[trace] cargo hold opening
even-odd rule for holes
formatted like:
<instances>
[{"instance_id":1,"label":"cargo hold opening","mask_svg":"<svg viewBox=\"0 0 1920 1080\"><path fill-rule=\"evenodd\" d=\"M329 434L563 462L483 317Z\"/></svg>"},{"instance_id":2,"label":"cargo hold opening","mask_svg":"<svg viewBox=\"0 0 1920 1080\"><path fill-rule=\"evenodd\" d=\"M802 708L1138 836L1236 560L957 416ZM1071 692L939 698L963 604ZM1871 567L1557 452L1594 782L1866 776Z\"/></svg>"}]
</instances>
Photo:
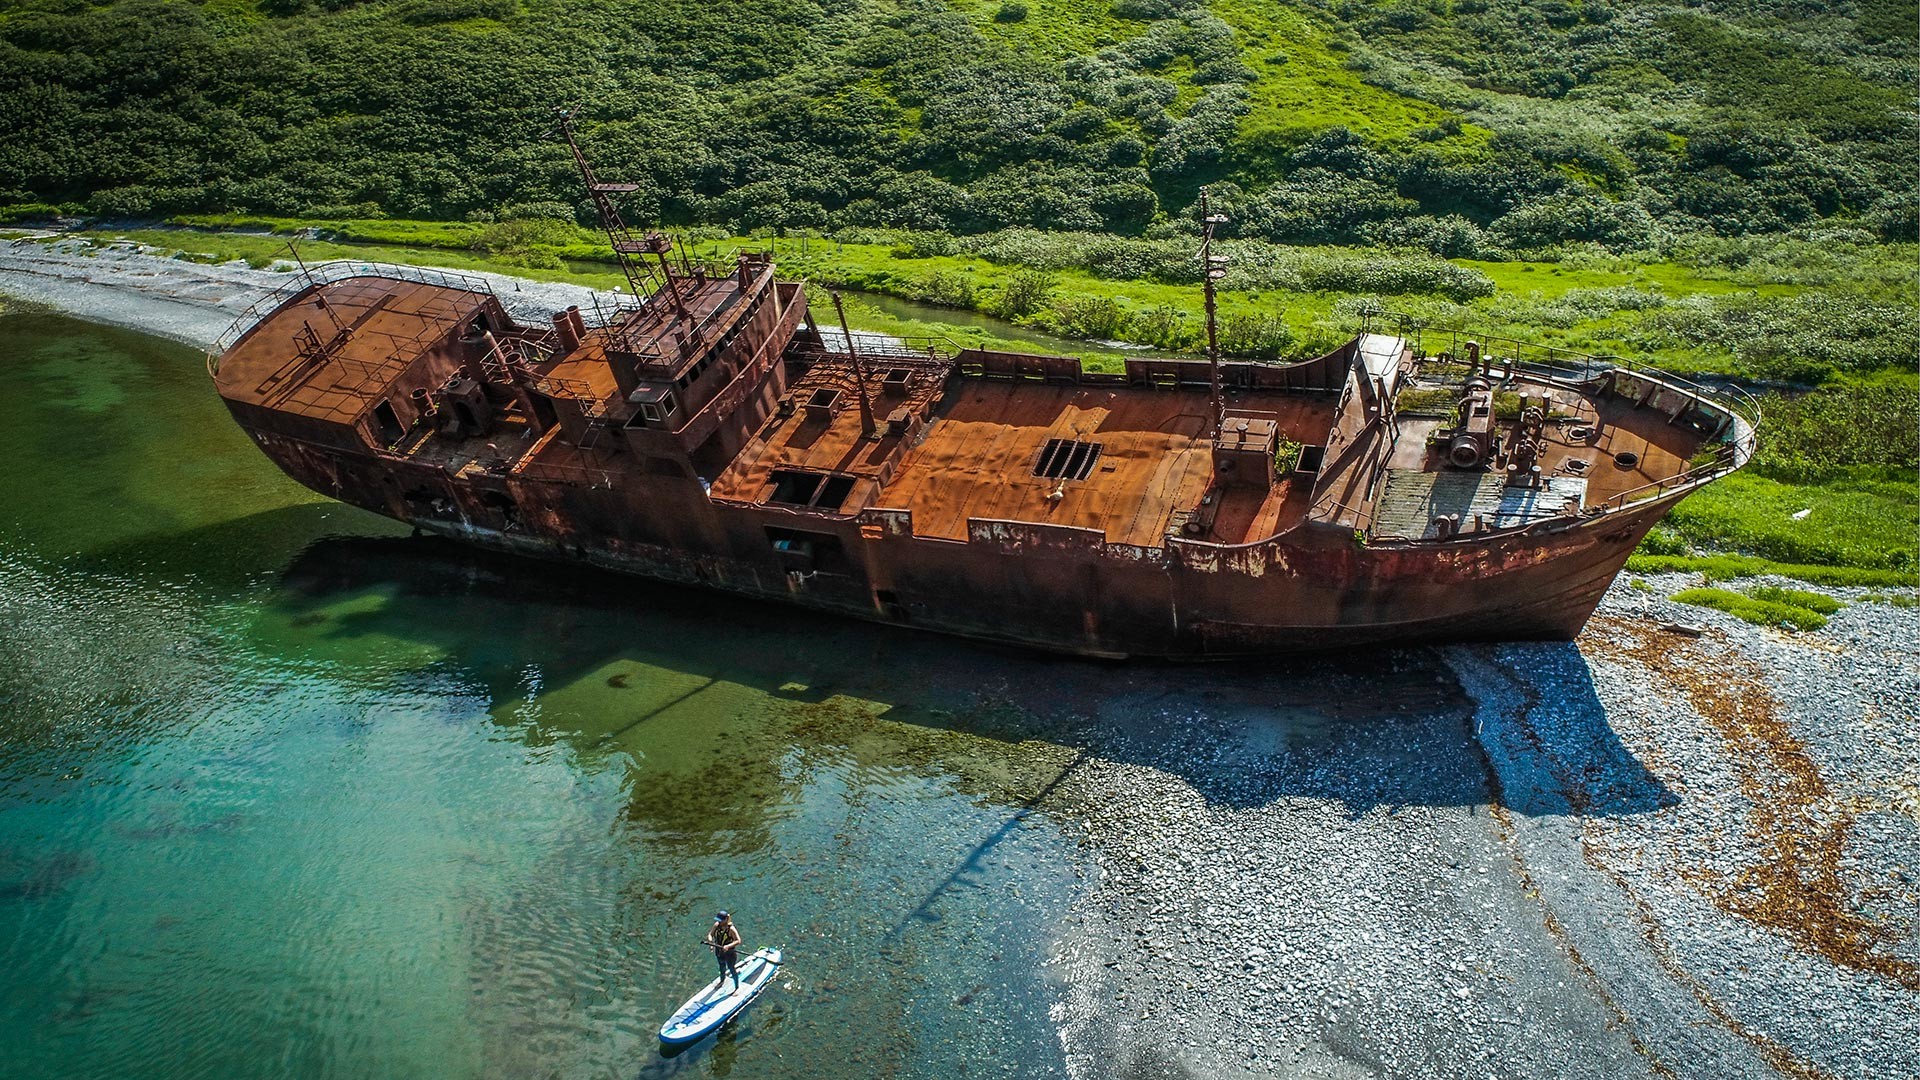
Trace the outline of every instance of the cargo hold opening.
<instances>
[{"instance_id":1,"label":"cargo hold opening","mask_svg":"<svg viewBox=\"0 0 1920 1080\"><path fill-rule=\"evenodd\" d=\"M770 489L762 501L826 511L838 511L854 489L855 478L850 476L792 470L773 470L769 477Z\"/></svg>"}]
</instances>

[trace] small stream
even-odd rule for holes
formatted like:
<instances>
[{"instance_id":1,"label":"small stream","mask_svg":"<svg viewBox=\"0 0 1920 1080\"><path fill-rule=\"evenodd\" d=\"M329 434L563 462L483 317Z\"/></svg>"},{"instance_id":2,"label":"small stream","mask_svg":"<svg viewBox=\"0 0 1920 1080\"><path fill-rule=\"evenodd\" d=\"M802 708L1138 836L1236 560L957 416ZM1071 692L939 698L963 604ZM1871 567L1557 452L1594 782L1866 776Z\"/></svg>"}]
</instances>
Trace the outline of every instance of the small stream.
<instances>
[{"instance_id":1,"label":"small stream","mask_svg":"<svg viewBox=\"0 0 1920 1080\"><path fill-rule=\"evenodd\" d=\"M937 306L878 293L843 288L842 295L894 318L939 324L979 331L1005 341L1017 343L1035 352L1063 355L1091 355L1114 360L1155 354L1150 348L1122 349L1096 342L1068 338L1023 326L979 312ZM816 305L815 318L821 318L824 310Z\"/></svg>"}]
</instances>

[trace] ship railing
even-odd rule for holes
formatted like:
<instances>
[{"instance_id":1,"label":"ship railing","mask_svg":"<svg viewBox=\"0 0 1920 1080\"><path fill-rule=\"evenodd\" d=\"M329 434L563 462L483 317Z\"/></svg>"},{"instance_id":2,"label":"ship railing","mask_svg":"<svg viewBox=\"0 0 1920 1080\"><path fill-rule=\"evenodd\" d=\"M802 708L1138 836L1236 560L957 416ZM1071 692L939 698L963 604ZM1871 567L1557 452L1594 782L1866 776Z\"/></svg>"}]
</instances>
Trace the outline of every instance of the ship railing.
<instances>
[{"instance_id":1,"label":"ship railing","mask_svg":"<svg viewBox=\"0 0 1920 1080\"><path fill-rule=\"evenodd\" d=\"M293 274L286 282L253 302L209 345L206 356L209 376L217 375L220 358L265 317L288 301L309 288L357 277L381 277L495 296L486 278L439 268L352 260L335 260L308 266L304 272Z\"/></svg>"},{"instance_id":2,"label":"ship railing","mask_svg":"<svg viewBox=\"0 0 1920 1080\"><path fill-rule=\"evenodd\" d=\"M1459 329L1428 326L1410 315L1383 312L1364 321L1362 332L1370 332L1375 319L1396 319L1397 333L1420 349L1424 358L1444 357L1465 364L1465 343L1476 341L1498 369L1509 359L1529 376L1544 376L1569 385L1592 381L1613 370L1622 370L1646 377L1719 405L1757 426L1761 416L1757 401L1741 387L1730 382L1708 385L1617 354L1589 354L1565 348L1497 336L1477 335ZM1438 352L1425 348L1430 337L1445 336L1448 346Z\"/></svg>"},{"instance_id":3,"label":"ship railing","mask_svg":"<svg viewBox=\"0 0 1920 1080\"><path fill-rule=\"evenodd\" d=\"M1326 522L1341 521L1345 515L1344 525L1350 525L1357 535L1371 533L1374 517L1373 506L1355 506L1329 495L1322 498L1309 507L1308 516L1310 520Z\"/></svg>"},{"instance_id":4,"label":"ship railing","mask_svg":"<svg viewBox=\"0 0 1920 1080\"><path fill-rule=\"evenodd\" d=\"M1379 313L1363 322L1364 333L1375 320L1392 320L1400 336L1416 344L1424 358L1444 357L1458 363L1466 363L1465 344L1477 342L1484 360L1497 370L1511 369L1532 379L1576 389L1620 370L1691 396L1697 402L1720 409L1736 421L1725 434L1724 444L1734 447L1734 453L1720 455L1706 477L1696 467L1660 483L1693 482L1736 469L1751 457L1757 445L1757 431L1762 418L1759 402L1743 388L1730 382L1708 385L1617 354L1594 354L1496 336L1475 335L1459 329L1427 326L1412 316L1399 313ZM1425 348L1428 339L1443 336L1448 346L1437 351Z\"/></svg>"},{"instance_id":5,"label":"ship railing","mask_svg":"<svg viewBox=\"0 0 1920 1080\"><path fill-rule=\"evenodd\" d=\"M1691 463L1685 471L1674 476L1649 482L1618 493L1601 502L1585 507L1583 511L1591 517L1623 509L1631 504L1659 498L1677 489L1691 488L1738 468L1745 458L1735 443L1721 443L1715 449L1711 459Z\"/></svg>"},{"instance_id":6,"label":"ship railing","mask_svg":"<svg viewBox=\"0 0 1920 1080\"><path fill-rule=\"evenodd\" d=\"M528 384L550 397L564 397L580 399L590 399L594 397L592 386L587 381L529 373L527 377Z\"/></svg>"}]
</instances>

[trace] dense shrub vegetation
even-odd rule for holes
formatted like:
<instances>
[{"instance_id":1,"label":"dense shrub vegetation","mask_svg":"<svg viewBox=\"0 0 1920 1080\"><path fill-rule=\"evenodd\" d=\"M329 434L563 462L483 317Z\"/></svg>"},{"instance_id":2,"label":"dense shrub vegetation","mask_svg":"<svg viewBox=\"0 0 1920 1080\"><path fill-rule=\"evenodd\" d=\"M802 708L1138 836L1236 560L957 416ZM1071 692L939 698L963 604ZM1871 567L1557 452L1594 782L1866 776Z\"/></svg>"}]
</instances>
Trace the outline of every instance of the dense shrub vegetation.
<instances>
[{"instance_id":1,"label":"dense shrub vegetation","mask_svg":"<svg viewBox=\"0 0 1920 1080\"><path fill-rule=\"evenodd\" d=\"M56 205L124 218L202 211L459 220L539 207L571 217L583 208L568 157L545 133L555 104L586 103L581 129L604 173L641 182L633 216L747 229L877 226L969 233L1014 227L1138 234L1159 220L1184 225L1197 187L1214 183L1241 236L1292 244L1365 243L1414 246L1456 258L1581 244L1635 251L1686 235L1770 233L1836 219L1880 235L1911 235L1915 20L1912 0L1857 0L1818 12L1783 0L1726 3L1485 0L1243 6L1235 0L1052 0L1034 4L915 0L237 0L8 0L0 10L0 205Z\"/></svg>"}]
</instances>

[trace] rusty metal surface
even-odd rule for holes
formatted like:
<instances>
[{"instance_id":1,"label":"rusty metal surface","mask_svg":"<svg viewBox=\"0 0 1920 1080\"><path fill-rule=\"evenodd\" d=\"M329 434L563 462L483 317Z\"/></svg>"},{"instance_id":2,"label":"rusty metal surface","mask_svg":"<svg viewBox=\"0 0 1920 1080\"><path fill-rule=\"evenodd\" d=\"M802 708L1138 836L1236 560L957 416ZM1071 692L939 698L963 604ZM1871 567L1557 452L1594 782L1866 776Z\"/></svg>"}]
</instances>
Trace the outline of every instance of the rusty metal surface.
<instances>
[{"instance_id":1,"label":"rusty metal surface","mask_svg":"<svg viewBox=\"0 0 1920 1080\"><path fill-rule=\"evenodd\" d=\"M373 399L386 394L393 379L487 302L487 297L455 288L364 276L321 285L303 292L254 328L221 358L215 383L226 399L339 423L352 423Z\"/></svg>"},{"instance_id":2,"label":"rusty metal surface","mask_svg":"<svg viewBox=\"0 0 1920 1080\"><path fill-rule=\"evenodd\" d=\"M1373 335L1306 365L1223 365L1224 432L1213 438L1209 366L1179 361L1130 361L1125 374L1084 373L1073 359L976 352L946 357L905 349L835 354L810 327L801 286L775 283L771 264L747 258L732 276L674 275L645 303L595 328L513 326L491 296L378 277L328 283L293 300L241 338L218 367L217 385L237 418L288 473L319 492L467 541L903 624L1096 655L1222 656L1380 641L1572 637L1638 540L1692 486L1742 460L1739 443L1709 467L1692 461L1721 429L1751 435L1696 392L1636 373L1585 384L1517 378L1507 385L1545 403L1529 434L1544 476L1580 476L1588 506L1448 527L1441 536L1396 538L1373 528L1389 471L1448 468L1424 443L1432 423L1392 415L1395 388L1418 362L1404 340ZM1285 442L1326 449L1316 471L1274 470L1272 455ZM683 408L649 420L634 401L664 407L671 387ZM335 330L320 341L315 317Z\"/></svg>"},{"instance_id":3,"label":"rusty metal surface","mask_svg":"<svg viewBox=\"0 0 1920 1080\"><path fill-rule=\"evenodd\" d=\"M1098 530L1108 542L1157 546L1163 541L1175 510L1196 508L1213 480L1207 394L1203 392L1164 391L971 379L962 380L883 498L884 505L911 511L916 535L965 539L968 518L1024 521ZM1035 462L1049 438L1098 443L1101 452L1090 473L1082 480L1051 479L1033 474ZM1305 436L1322 429L1332 404L1316 397L1279 401L1289 427Z\"/></svg>"},{"instance_id":4,"label":"rusty metal surface","mask_svg":"<svg viewBox=\"0 0 1920 1080\"><path fill-rule=\"evenodd\" d=\"M946 388L952 365L922 356L876 357L872 362L856 364L850 356L816 352L803 373L791 382L785 397L792 407L771 420L712 483L711 495L717 503L757 504L766 501L770 475L776 470L801 470L860 478L861 486L841 507L849 513L870 503L880 488L896 474L902 456L911 450ZM869 436L859 400L863 394L874 423Z\"/></svg>"},{"instance_id":5,"label":"rusty metal surface","mask_svg":"<svg viewBox=\"0 0 1920 1080\"><path fill-rule=\"evenodd\" d=\"M1157 394L1062 386L1035 387L981 380L964 384L887 499L890 504L912 511L917 535L965 539L969 517L1097 529L1106 540L1143 545L1160 543L1174 507L1196 504L1212 475L1203 437L1210 427L1204 396L1174 393ZM1084 480L1055 480L1034 475L1035 462L1049 438L1092 442L1103 448L1093 471Z\"/></svg>"}]
</instances>

